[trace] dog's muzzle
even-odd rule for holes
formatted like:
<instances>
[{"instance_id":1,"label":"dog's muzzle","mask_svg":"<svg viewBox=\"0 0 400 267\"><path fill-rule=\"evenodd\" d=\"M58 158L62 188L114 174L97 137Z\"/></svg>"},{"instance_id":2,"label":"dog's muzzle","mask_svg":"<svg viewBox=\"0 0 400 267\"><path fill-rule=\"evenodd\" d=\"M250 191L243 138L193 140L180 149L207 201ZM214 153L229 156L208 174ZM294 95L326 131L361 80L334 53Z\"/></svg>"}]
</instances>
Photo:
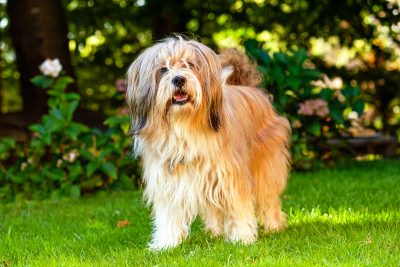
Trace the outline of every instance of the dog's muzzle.
<instances>
[{"instance_id":1,"label":"dog's muzzle","mask_svg":"<svg viewBox=\"0 0 400 267\"><path fill-rule=\"evenodd\" d=\"M185 90L184 87L186 80L186 78L182 76L175 76L172 80L172 84L177 88L175 92L174 93L172 101L173 99L173 104L182 105L186 104L189 100L189 96Z\"/></svg>"}]
</instances>

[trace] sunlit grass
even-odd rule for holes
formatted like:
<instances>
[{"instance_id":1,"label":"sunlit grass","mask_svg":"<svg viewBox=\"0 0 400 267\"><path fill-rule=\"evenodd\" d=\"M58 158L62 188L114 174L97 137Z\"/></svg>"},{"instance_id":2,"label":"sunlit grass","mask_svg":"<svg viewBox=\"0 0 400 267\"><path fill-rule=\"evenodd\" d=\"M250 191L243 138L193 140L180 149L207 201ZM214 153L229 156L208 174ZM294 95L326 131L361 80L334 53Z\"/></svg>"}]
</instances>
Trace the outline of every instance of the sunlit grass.
<instances>
[{"instance_id":1,"label":"sunlit grass","mask_svg":"<svg viewBox=\"0 0 400 267\"><path fill-rule=\"evenodd\" d=\"M202 230L200 221L196 221L189 239L176 249L161 253L152 253L146 249L151 229L150 224L149 210L145 208L141 199L141 192L109 193L104 192L92 197L75 200L69 200L34 202L20 202L0 206L0 265L19 266L164 266L176 265L185 266L221 266L225 265L240 266L252 265L261 266L318 266L322 265L335 266L399 266L400 259L400 160L368 162L351 162L334 168L308 173L296 173L291 176L288 189L283 196L284 209L289 215L289 228L282 233L272 234L261 233L258 241L253 245L248 246L229 244L220 239L213 239ZM117 221L129 220L130 224L122 228L117 228Z\"/></svg>"}]
</instances>

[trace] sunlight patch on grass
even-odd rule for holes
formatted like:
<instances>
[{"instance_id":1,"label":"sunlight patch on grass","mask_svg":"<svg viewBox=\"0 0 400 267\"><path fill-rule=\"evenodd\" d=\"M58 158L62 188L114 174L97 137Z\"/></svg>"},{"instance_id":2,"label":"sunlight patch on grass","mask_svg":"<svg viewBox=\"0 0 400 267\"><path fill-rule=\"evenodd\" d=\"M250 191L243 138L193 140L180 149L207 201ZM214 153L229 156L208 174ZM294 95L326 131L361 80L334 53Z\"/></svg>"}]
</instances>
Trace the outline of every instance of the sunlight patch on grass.
<instances>
[{"instance_id":1,"label":"sunlight patch on grass","mask_svg":"<svg viewBox=\"0 0 400 267\"><path fill-rule=\"evenodd\" d=\"M328 212L322 212L319 208L315 208L311 210L302 209L298 210L290 209L289 216L291 225L300 225L304 223L318 222L336 224L362 223L371 222L396 222L400 221L400 211L384 211L377 213L370 213L367 208L365 211L355 211L350 208L341 208L338 210L331 208L329 208Z\"/></svg>"}]
</instances>

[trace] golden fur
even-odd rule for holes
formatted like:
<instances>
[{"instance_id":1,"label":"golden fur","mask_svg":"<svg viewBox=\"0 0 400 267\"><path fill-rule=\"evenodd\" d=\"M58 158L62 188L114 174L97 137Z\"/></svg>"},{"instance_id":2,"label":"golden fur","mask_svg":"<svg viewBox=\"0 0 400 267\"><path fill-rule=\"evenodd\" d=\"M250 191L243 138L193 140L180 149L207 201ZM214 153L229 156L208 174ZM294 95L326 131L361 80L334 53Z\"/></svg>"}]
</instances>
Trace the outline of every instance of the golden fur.
<instances>
[{"instance_id":1,"label":"golden fur","mask_svg":"<svg viewBox=\"0 0 400 267\"><path fill-rule=\"evenodd\" d=\"M132 64L128 72L128 85L127 98L132 114L132 129L134 136L134 148L136 155L141 156L143 161L145 189L144 194L148 203L152 205L154 229L149 247L156 250L169 248L179 245L188 235L191 223L197 215L201 216L207 229L215 236L222 235L229 241L248 243L254 242L257 237L257 224L256 215L266 231L276 231L285 228L285 215L281 211L280 195L285 188L289 169L288 143L290 130L288 121L276 114L267 95L255 86L261 81L255 67L244 54L236 50L226 50L219 57L208 47L198 42L177 37L167 39L145 50ZM175 104L177 90L184 90L190 102L183 104ZM185 85L178 88L172 80L178 76L185 77Z\"/></svg>"}]
</instances>

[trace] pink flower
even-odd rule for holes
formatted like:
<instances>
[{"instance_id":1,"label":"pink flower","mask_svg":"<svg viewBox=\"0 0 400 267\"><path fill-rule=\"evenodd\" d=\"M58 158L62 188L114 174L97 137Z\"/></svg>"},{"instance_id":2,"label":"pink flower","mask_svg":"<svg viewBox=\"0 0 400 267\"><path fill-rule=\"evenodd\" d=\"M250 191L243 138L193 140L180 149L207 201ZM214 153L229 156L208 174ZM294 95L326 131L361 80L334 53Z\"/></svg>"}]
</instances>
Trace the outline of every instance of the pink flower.
<instances>
[{"instance_id":1,"label":"pink flower","mask_svg":"<svg viewBox=\"0 0 400 267\"><path fill-rule=\"evenodd\" d=\"M127 81L124 79L117 79L115 83L117 91L123 93L125 93L127 88Z\"/></svg>"},{"instance_id":2,"label":"pink flower","mask_svg":"<svg viewBox=\"0 0 400 267\"><path fill-rule=\"evenodd\" d=\"M307 100L306 102L302 103L299 104L298 114L301 115L309 116L313 115L313 111L309 104L308 102L307 104Z\"/></svg>"},{"instance_id":3,"label":"pink flower","mask_svg":"<svg viewBox=\"0 0 400 267\"><path fill-rule=\"evenodd\" d=\"M123 115L128 115L129 113L129 109L128 108L124 106L125 107L121 107L118 111L118 114Z\"/></svg>"},{"instance_id":4,"label":"pink flower","mask_svg":"<svg viewBox=\"0 0 400 267\"><path fill-rule=\"evenodd\" d=\"M300 115L309 116L316 115L322 118L325 118L329 113L329 109L328 105L326 101L320 98L316 99L311 99L307 100L302 103L299 104L298 114Z\"/></svg>"}]
</instances>

